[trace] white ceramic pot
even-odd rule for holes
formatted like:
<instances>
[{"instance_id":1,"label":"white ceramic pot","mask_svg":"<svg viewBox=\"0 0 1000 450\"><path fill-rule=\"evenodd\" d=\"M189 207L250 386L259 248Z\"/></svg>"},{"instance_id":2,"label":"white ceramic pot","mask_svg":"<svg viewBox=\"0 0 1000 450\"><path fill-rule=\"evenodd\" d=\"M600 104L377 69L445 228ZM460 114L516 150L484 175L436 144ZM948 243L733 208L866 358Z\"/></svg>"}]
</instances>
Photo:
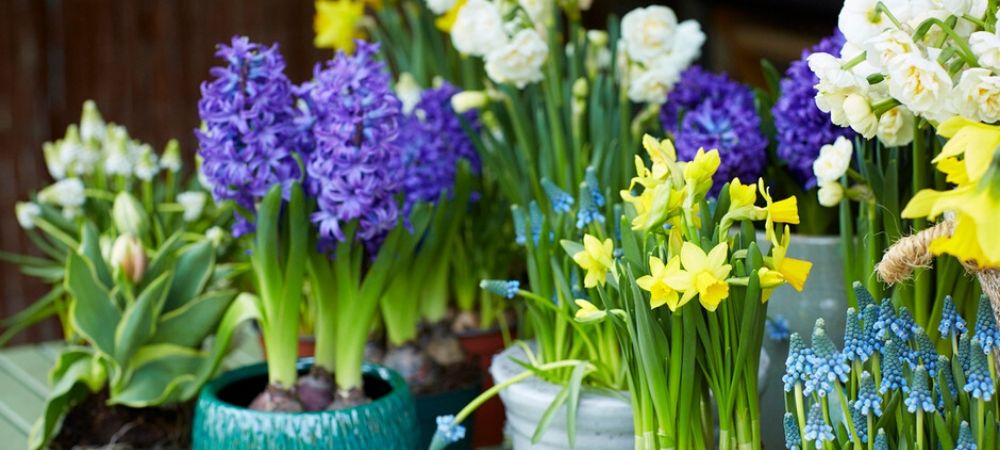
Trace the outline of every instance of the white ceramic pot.
<instances>
[{"instance_id":1,"label":"white ceramic pot","mask_svg":"<svg viewBox=\"0 0 1000 450\"><path fill-rule=\"evenodd\" d=\"M839 236L814 236L792 235L788 257L811 261L813 266L803 292L799 293L789 286L783 286L776 289L769 300L768 317L782 316L788 321L790 332L799 332L808 346L816 319L824 318L827 333L838 347L842 346L847 303L847 296ZM762 422L762 439L766 448L784 448L784 441L781 418L784 412L784 395L782 378L788 348L787 341L772 341L765 336L763 352L769 362L766 366L763 357L761 364L762 379L760 386ZM758 233L757 238L762 247L765 252L771 247L762 233Z\"/></svg>"},{"instance_id":2,"label":"white ceramic pot","mask_svg":"<svg viewBox=\"0 0 1000 450\"><path fill-rule=\"evenodd\" d=\"M532 444L531 439L542 416L562 387L533 377L502 390L500 395L505 408L508 431L512 436L514 450L560 450L569 448L566 421L565 408L559 408L549 426L537 444ZM634 430L632 409L626 392L622 397L612 397L584 391L581 395L577 417L575 450L634 450ZM512 346L494 357L490 368L495 384L499 384L522 372L523 368L511 360L516 359L523 361L527 359L522 348Z\"/></svg>"}]
</instances>

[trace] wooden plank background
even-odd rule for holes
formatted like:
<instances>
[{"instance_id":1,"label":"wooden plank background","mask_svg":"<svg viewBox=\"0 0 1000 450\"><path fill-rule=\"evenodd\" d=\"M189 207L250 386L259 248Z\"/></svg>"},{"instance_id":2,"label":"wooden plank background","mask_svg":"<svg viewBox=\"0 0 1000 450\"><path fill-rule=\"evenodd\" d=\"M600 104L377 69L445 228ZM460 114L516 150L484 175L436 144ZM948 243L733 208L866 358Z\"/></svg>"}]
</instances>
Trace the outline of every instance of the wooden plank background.
<instances>
[{"instance_id":1,"label":"wooden plank background","mask_svg":"<svg viewBox=\"0 0 1000 450\"><path fill-rule=\"evenodd\" d=\"M32 250L13 217L14 204L49 182L41 152L41 144L62 135L67 125L78 121L83 100L94 99L107 120L126 125L132 135L161 149L170 138L179 138L188 158L193 153L195 141L192 131L198 124L197 109L200 82L207 77L209 68L217 63L213 55L216 44L240 33L262 43L279 42L288 65L289 76L294 80L304 80L311 72L314 63L331 54L311 48L313 4L309 0L249 0L0 0L0 249L25 253ZM40 284L19 274L14 266L0 264L0 318L18 311L44 291ZM16 342L59 338L57 324L49 323L32 329Z\"/></svg>"}]
</instances>

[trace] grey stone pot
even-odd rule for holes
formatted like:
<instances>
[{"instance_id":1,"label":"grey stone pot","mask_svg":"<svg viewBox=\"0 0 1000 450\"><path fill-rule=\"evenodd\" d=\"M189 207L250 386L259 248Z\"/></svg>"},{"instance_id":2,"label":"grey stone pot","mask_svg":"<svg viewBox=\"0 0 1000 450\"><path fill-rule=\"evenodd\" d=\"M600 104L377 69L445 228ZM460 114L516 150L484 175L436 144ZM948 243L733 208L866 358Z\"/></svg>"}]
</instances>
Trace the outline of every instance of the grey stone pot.
<instances>
[{"instance_id":1,"label":"grey stone pot","mask_svg":"<svg viewBox=\"0 0 1000 450\"><path fill-rule=\"evenodd\" d=\"M505 408L508 431L512 438L514 450L561 450L569 448L566 421L565 408L560 408L537 444L532 444L531 439L536 427L547 408L562 387L533 377L502 390L500 396ZM607 396L585 391L581 395L578 411L575 450L634 450L634 429L632 409L626 391L619 397ZM522 367L514 363L513 359L524 361L526 357L522 349L514 345L494 357L489 371L497 385L524 371Z\"/></svg>"}]
</instances>

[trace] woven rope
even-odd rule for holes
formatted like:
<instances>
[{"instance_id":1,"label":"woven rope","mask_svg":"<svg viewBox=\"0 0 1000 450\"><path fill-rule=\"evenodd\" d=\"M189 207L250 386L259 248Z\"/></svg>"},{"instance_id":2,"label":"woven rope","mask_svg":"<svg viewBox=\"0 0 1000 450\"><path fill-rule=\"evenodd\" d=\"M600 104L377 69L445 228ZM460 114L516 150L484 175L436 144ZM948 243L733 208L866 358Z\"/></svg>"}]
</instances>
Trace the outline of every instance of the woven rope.
<instances>
[{"instance_id":1,"label":"woven rope","mask_svg":"<svg viewBox=\"0 0 1000 450\"><path fill-rule=\"evenodd\" d=\"M885 253L882 260L876 265L876 272L881 280L891 285L908 279L915 268L929 268L934 256L929 250L930 244L939 237L951 237L954 227L952 220L945 220L930 228L921 231L913 235L902 238L890 247ZM964 261L962 263L968 273L977 275L983 291L990 300L993 308L995 320L1000 324L1000 269L983 269L973 263ZM1000 349L995 350L997 367L1000 371Z\"/></svg>"}]
</instances>

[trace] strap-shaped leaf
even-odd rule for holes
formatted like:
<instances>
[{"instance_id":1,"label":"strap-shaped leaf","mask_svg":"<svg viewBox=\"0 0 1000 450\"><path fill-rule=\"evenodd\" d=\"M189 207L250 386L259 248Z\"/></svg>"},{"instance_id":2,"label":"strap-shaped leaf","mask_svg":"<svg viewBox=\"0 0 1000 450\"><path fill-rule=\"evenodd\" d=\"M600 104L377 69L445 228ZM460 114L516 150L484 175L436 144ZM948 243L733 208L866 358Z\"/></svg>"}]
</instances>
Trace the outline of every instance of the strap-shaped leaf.
<instances>
[{"instance_id":1,"label":"strap-shaped leaf","mask_svg":"<svg viewBox=\"0 0 1000 450\"><path fill-rule=\"evenodd\" d=\"M94 366L102 364L97 355L85 355L77 349L70 349L71 354L66 358L60 357L60 362L67 364L59 370L59 378L53 380L55 384L47 399L43 414L35 423L29 436L29 450L40 450L46 447L49 442L55 435L63 418L71 408L91 393L93 386L100 386L104 384L106 371Z\"/></svg>"},{"instance_id":2,"label":"strap-shaped leaf","mask_svg":"<svg viewBox=\"0 0 1000 450\"><path fill-rule=\"evenodd\" d=\"M221 319L223 314L232 302L236 295L235 291L217 291L204 294L174 310L166 312L161 316L154 335L149 343L168 343L186 347L198 346L208 335L214 332Z\"/></svg>"},{"instance_id":3,"label":"strap-shaped leaf","mask_svg":"<svg viewBox=\"0 0 1000 450\"><path fill-rule=\"evenodd\" d=\"M135 367L130 377L121 384L113 386L109 403L139 408L160 405L168 402L186 400L180 396L186 391L185 386L195 382L199 368L209 360L203 353L193 349L169 344L146 345L137 351L134 358Z\"/></svg>"},{"instance_id":4,"label":"strap-shaped leaf","mask_svg":"<svg viewBox=\"0 0 1000 450\"><path fill-rule=\"evenodd\" d=\"M261 318L262 302L258 297L245 293L239 295L232 303L226 312L217 329L209 361L200 367L196 382L187 386L186 391L182 394L181 398L192 398L200 389L202 384L208 381L214 374L227 351L233 334L239 325L246 321Z\"/></svg>"},{"instance_id":5,"label":"strap-shaped leaf","mask_svg":"<svg viewBox=\"0 0 1000 450\"><path fill-rule=\"evenodd\" d=\"M144 290L140 293L135 302L129 305L115 331L115 351L114 356L119 365L127 367L130 359L135 351L154 335L159 318L172 277L170 273L165 273L155 280Z\"/></svg>"},{"instance_id":6,"label":"strap-shaped leaf","mask_svg":"<svg viewBox=\"0 0 1000 450\"><path fill-rule=\"evenodd\" d=\"M177 248L181 246L183 242L181 238L183 234L183 230L179 230L165 240L159 247L158 251L153 255L145 273L141 286L147 285L157 278L166 271L172 270L176 265Z\"/></svg>"},{"instance_id":7,"label":"strap-shaped leaf","mask_svg":"<svg viewBox=\"0 0 1000 450\"><path fill-rule=\"evenodd\" d=\"M116 306L108 290L100 283L91 264L79 254L72 252L68 254L65 285L67 290L73 298L70 307L70 317L74 330L89 341L101 352L107 355L114 355L115 325L121 320L121 312Z\"/></svg>"},{"instance_id":8,"label":"strap-shaped leaf","mask_svg":"<svg viewBox=\"0 0 1000 450\"><path fill-rule=\"evenodd\" d=\"M86 221L82 227L82 237L80 251L93 265L99 281L105 286L110 288L112 284L112 276L102 254L101 250L99 233L93 223Z\"/></svg>"},{"instance_id":9,"label":"strap-shaped leaf","mask_svg":"<svg viewBox=\"0 0 1000 450\"><path fill-rule=\"evenodd\" d=\"M165 311L171 311L194 299L204 288L211 276L215 261L214 246L210 241L204 240L182 249L177 260L174 281L170 287L165 306Z\"/></svg>"}]
</instances>

